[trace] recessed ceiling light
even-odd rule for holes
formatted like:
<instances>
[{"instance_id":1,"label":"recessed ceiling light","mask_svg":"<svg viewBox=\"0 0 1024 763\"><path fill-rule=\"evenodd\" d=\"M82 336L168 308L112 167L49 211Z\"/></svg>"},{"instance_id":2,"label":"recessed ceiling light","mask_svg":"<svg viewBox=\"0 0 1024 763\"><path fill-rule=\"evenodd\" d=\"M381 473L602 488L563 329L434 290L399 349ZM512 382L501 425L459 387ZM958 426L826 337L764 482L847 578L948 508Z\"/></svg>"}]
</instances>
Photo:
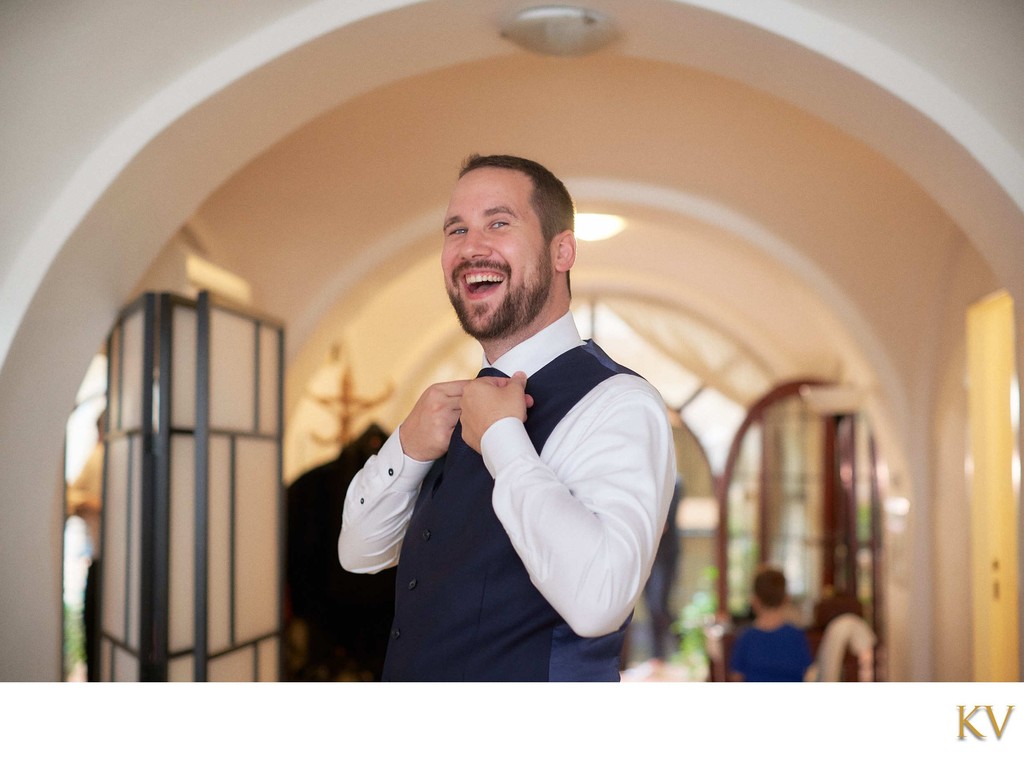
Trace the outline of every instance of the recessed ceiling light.
<instances>
[{"instance_id":1,"label":"recessed ceiling light","mask_svg":"<svg viewBox=\"0 0 1024 763\"><path fill-rule=\"evenodd\" d=\"M578 213L575 217L575 234L578 239L586 241L596 241L608 239L618 234L625 228L626 222L624 218L615 215L594 213Z\"/></svg>"},{"instance_id":2,"label":"recessed ceiling light","mask_svg":"<svg viewBox=\"0 0 1024 763\"><path fill-rule=\"evenodd\" d=\"M617 31L610 17L603 13L586 8L552 5L525 9L514 16L501 30L501 35L530 51L547 55L564 56L576 56L590 53L602 47L617 36Z\"/></svg>"}]
</instances>

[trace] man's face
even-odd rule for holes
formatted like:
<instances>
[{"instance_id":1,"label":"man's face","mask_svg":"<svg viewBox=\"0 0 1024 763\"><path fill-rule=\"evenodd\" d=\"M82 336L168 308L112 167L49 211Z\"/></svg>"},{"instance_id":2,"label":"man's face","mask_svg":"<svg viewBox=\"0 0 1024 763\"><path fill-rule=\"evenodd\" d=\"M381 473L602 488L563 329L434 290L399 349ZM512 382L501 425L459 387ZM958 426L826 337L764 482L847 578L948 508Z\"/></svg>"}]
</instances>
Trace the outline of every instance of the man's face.
<instances>
[{"instance_id":1,"label":"man's face","mask_svg":"<svg viewBox=\"0 0 1024 763\"><path fill-rule=\"evenodd\" d=\"M531 202L532 182L528 176L518 171L499 168L480 168L467 173L455 186L445 218L442 266L449 298L464 330L479 341L527 337L544 326L533 326L548 305L554 272L549 249L542 236L540 222Z\"/></svg>"}]
</instances>

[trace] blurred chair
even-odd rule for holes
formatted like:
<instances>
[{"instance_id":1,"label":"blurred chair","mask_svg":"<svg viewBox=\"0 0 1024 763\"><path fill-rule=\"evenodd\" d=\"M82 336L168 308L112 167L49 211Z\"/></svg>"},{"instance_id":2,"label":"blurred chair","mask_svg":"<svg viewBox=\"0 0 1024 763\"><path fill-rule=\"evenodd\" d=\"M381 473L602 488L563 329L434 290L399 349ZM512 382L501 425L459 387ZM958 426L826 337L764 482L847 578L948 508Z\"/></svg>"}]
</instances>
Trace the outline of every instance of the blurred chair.
<instances>
[{"instance_id":1,"label":"blurred chair","mask_svg":"<svg viewBox=\"0 0 1024 763\"><path fill-rule=\"evenodd\" d=\"M844 664L851 655L856 661L857 668L855 681L874 681L874 648L877 642L877 636L864 618L852 613L844 613L833 618L824 629L817 651L815 663L815 680L823 682L833 682L842 680L844 676Z\"/></svg>"}]
</instances>

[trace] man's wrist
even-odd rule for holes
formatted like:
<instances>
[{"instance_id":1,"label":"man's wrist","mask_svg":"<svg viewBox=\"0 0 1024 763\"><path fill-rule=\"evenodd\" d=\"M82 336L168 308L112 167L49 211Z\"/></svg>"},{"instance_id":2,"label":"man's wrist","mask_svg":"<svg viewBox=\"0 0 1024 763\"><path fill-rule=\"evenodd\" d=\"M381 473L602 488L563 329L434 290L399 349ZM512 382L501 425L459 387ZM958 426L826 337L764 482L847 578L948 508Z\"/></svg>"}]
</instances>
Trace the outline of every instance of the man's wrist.
<instances>
[{"instance_id":1,"label":"man's wrist","mask_svg":"<svg viewBox=\"0 0 1024 763\"><path fill-rule=\"evenodd\" d=\"M403 433L402 426L398 427L398 438L402 453L407 458L418 463L430 463L437 458L431 457L424 452L418 451L413 443L408 442L407 438Z\"/></svg>"},{"instance_id":2,"label":"man's wrist","mask_svg":"<svg viewBox=\"0 0 1024 763\"><path fill-rule=\"evenodd\" d=\"M401 426L394 436L387 441L378 454L380 461L381 475L390 485L393 489L405 492L416 490L429 469L432 461L416 459L405 452L404 446L401 440Z\"/></svg>"}]
</instances>

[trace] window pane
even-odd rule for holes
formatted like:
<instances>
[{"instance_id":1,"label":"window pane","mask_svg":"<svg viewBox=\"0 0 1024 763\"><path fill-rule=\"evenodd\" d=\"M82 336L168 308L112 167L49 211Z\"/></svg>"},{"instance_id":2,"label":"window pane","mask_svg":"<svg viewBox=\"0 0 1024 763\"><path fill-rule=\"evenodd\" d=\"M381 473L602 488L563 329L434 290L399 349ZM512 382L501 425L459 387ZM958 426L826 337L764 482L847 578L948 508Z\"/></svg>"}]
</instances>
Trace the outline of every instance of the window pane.
<instances>
[{"instance_id":1,"label":"window pane","mask_svg":"<svg viewBox=\"0 0 1024 763\"><path fill-rule=\"evenodd\" d=\"M279 332L263 326L260 332L260 431L265 434L276 434L278 429L279 354L280 336Z\"/></svg>"},{"instance_id":2,"label":"window pane","mask_svg":"<svg viewBox=\"0 0 1024 763\"><path fill-rule=\"evenodd\" d=\"M130 445L128 437L112 439L106 450L106 462L107 475L103 525L104 540L102 615L102 630L116 638L124 640L125 630L124 605L127 553L129 470L129 453Z\"/></svg>"},{"instance_id":3,"label":"window pane","mask_svg":"<svg viewBox=\"0 0 1024 763\"><path fill-rule=\"evenodd\" d=\"M734 614L747 613L753 575L760 557L759 538L759 512L761 488L762 427L758 424L752 424L745 434L728 491L728 542L727 549L728 589L729 594L728 611Z\"/></svg>"},{"instance_id":4,"label":"window pane","mask_svg":"<svg viewBox=\"0 0 1024 763\"><path fill-rule=\"evenodd\" d=\"M194 661L192 655L187 655L180 657L170 659L168 667L168 681L173 682L191 682L194 677Z\"/></svg>"},{"instance_id":5,"label":"window pane","mask_svg":"<svg viewBox=\"0 0 1024 763\"><path fill-rule=\"evenodd\" d=\"M255 356L254 323L250 320L215 308L210 310L210 427L244 431L252 431L254 427L255 401Z\"/></svg>"},{"instance_id":6,"label":"window pane","mask_svg":"<svg viewBox=\"0 0 1024 763\"><path fill-rule=\"evenodd\" d=\"M194 530L195 519L194 480L195 453L193 437L186 435L178 435L171 438L170 532L169 545L169 650L173 652L192 649L194 640L194 545L195 541Z\"/></svg>"},{"instance_id":7,"label":"window pane","mask_svg":"<svg viewBox=\"0 0 1024 763\"><path fill-rule=\"evenodd\" d=\"M258 645L259 669L258 681L275 682L279 680L279 649L280 641L276 638L262 640Z\"/></svg>"},{"instance_id":8,"label":"window pane","mask_svg":"<svg viewBox=\"0 0 1024 763\"><path fill-rule=\"evenodd\" d=\"M276 631L279 620L279 587L278 540L279 536L277 463L278 447L273 441L238 439L236 455L236 503L235 522L236 544L236 638L240 643Z\"/></svg>"},{"instance_id":9,"label":"window pane","mask_svg":"<svg viewBox=\"0 0 1024 763\"><path fill-rule=\"evenodd\" d=\"M175 306L173 310L173 369L172 378L173 388L171 405L172 409L172 425L177 428L192 429L195 425L196 371L196 316L194 308L183 306Z\"/></svg>"},{"instance_id":10,"label":"window pane","mask_svg":"<svg viewBox=\"0 0 1024 763\"><path fill-rule=\"evenodd\" d=\"M142 424L143 376L144 324L144 311L138 309L123 321L122 328L122 365L120 370L121 394L120 406L121 412L121 430L139 429Z\"/></svg>"},{"instance_id":11,"label":"window pane","mask_svg":"<svg viewBox=\"0 0 1024 763\"><path fill-rule=\"evenodd\" d=\"M231 485L233 466L231 458L231 438L223 436L212 436L209 443L208 566L208 578L207 583L208 599L207 635L209 652L214 653L225 650L233 645L231 637L231 576L232 554L231 523Z\"/></svg>"},{"instance_id":12,"label":"window pane","mask_svg":"<svg viewBox=\"0 0 1024 763\"><path fill-rule=\"evenodd\" d=\"M254 669L254 647L247 647L229 653L210 660L208 664L208 680L212 682L249 682L255 680Z\"/></svg>"},{"instance_id":13,"label":"window pane","mask_svg":"<svg viewBox=\"0 0 1024 763\"><path fill-rule=\"evenodd\" d=\"M805 616L810 617L814 603L820 596L822 570L821 566L822 470L823 427L821 418L809 410L800 397L792 396L772 405L765 413L765 471L767 490L765 507L768 547L766 557L770 562L780 567L786 576L788 592Z\"/></svg>"},{"instance_id":14,"label":"window pane","mask_svg":"<svg viewBox=\"0 0 1024 763\"><path fill-rule=\"evenodd\" d=\"M140 680L139 660L132 654L116 646L112 648L113 662L113 675L112 680L118 682L136 682Z\"/></svg>"}]
</instances>

